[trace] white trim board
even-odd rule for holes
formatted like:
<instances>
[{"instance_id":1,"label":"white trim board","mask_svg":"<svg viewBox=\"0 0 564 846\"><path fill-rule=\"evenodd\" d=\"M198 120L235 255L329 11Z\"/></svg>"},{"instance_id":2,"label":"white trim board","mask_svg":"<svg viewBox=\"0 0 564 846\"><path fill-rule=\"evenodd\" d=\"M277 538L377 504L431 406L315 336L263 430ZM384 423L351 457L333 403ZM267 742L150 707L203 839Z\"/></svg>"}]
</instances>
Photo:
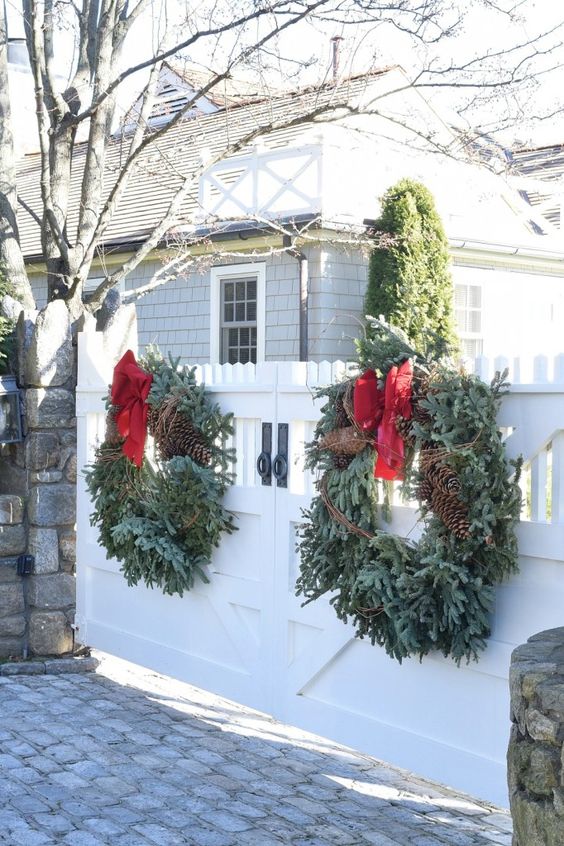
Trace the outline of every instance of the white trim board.
<instances>
[{"instance_id":1,"label":"white trim board","mask_svg":"<svg viewBox=\"0 0 564 846\"><path fill-rule=\"evenodd\" d=\"M265 359L266 292L266 262L252 262L249 263L219 266L213 267L210 272L210 363L218 363L220 356L220 337L221 281L234 279L256 275L257 283L257 363L262 363Z\"/></svg>"}]
</instances>

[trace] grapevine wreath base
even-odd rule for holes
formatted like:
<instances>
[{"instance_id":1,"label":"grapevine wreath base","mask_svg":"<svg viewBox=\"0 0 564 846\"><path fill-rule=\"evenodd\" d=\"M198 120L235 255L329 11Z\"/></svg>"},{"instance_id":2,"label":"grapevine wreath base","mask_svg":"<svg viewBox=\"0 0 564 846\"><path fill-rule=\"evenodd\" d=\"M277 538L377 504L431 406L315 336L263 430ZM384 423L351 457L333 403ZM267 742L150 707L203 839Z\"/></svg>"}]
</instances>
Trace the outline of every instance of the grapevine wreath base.
<instances>
[{"instance_id":1,"label":"grapevine wreath base","mask_svg":"<svg viewBox=\"0 0 564 846\"><path fill-rule=\"evenodd\" d=\"M234 451L221 446L233 431L232 415L223 415L218 405L210 401L203 386L196 383L194 369L179 369L173 360L167 362L156 348L151 348L138 366L132 353L128 351L116 367L108 408L106 435L86 476L94 507L91 522L99 527L99 539L109 556L117 559L130 586L143 580L149 587L158 586L167 594L181 594L193 586L196 576L207 582L206 568L223 532L234 532L233 517L222 505L223 496L234 479L229 471L235 458ZM146 456L145 443L147 430L154 438L154 455L151 460Z\"/></svg>"},{"instance_id":2,"label":"grapevine wreath base","mask_svg":"<svg viewBox=\"0 0 564 846\"><path fill-rule=\"evenodd\" d=\"M332 605L341 621L351 620L359 637L367 637L397 660L437 650L459 661L477 657L490 632L490 617L494 603L494 585L517 568L517 546L514 528L520 512L519 461L509 467L495 418L505 383L499 373L490 387L474 376L427 360L413 350L401 333L381 321L372 320L372 337L359 343L360 377L325 388L318 394L327 398L313 441L307 448L307 466L320 474L317 493L300 529L301 570L296 589L309 602L330 591ZM402 479L403 494L419 501L419 515L425 529L418 543L381 530L392 479Z\"/></svg>"}]
</instances>

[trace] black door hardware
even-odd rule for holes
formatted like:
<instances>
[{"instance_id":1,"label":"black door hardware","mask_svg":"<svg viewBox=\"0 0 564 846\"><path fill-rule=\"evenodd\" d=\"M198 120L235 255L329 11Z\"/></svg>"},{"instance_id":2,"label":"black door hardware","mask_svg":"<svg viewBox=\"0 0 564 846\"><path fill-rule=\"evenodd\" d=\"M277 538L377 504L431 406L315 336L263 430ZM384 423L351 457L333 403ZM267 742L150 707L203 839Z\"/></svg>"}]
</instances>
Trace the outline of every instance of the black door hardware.
<instances>
[{"instance_id":1,"label":"black door hardware","mask_svg":"<svg viewBox=\"0 0 564 846\"><path fill-rule=\"evenodd\" d=\"M288 460L288 424L278 424L278 452L273 462L272 469L273 474L276 478L278 487L287 488Z\"/></svg>"},{"instance_id":2,"label":"black door hardware","mask_svg":"<svg viewBox=\"0 0 564 846\"><path fill-rule=\"evenodd\" d=\"M270 486L272 481L272 464L271 460L272 444L272 423L262 423L262 451L258 457L256 465L258 474L260 475L262 481L262 485L266 486Z\"/></svg>"}]
</instances>

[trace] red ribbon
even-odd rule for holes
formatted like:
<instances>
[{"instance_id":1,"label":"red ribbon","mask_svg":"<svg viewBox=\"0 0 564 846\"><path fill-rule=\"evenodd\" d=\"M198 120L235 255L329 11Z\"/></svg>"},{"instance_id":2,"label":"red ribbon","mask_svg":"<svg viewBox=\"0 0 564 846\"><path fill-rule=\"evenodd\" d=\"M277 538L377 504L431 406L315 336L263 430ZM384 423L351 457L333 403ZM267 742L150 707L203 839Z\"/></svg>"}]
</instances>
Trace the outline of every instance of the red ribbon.
<instances>
[{"instance_id":1,"label":"red ribbon","mask_svg":"<svg viewBox=\"0 0 564 846\"><path fill-rule=\"evenodd\" d=\"M116 418L118 431L125 441L122 447L124 454L140 468L143 459L147 428L148 406L146 402L151 386L153 378L152 374L148 374L139 367L132 351L127 350L115 367L111 392L111 403L119 409Z\"/></svg>"},{"instance_id":2,"label":"red ribbon","mask_svg":"<svg viewBox=\"0 0 564 846\"><path fill-rule=\"evenodd\" d=\"M355 421L367 432L376 432L383 416L385 393L378 388L376 373L372 370L367 370L355 381L353 400Z\"/></svg>"},{"instance_id":3,"label":"red ribbon","mask_svg":"<svg viewBox=\"0 0 564 846\"><path fill-rule=\"evenodd\" d=\"M356 380L354 395L354 418L364 430L377 432L375 447L378 453L374 471L375 477L389 480L402 479L405 455L403 440L396 427L396 420L399 415L409 420L412 416L411 395L411 388L413 373L411 362L407 360L399 367L393 366L388 373L384 391L379 390L375 372L369 369Z\"/></svg>"},{"instance_id":4,"label":"red ribbon","mask_svg":"<svg viewBox=\"0 0 564 846\"><path fill-rule=\"evenodd\" d=\"M389 480L402 479L405 455L404 448L404 442L396 427L396 420L398 416L410 419L412 415L411 396L411 387L413 372L411 363L408 359L399 367L393 366L387 374L385 389L385 406L382 421L378 428L377 447L378 455L374 472L375 477Z\"/></svg>"}]
</instances>

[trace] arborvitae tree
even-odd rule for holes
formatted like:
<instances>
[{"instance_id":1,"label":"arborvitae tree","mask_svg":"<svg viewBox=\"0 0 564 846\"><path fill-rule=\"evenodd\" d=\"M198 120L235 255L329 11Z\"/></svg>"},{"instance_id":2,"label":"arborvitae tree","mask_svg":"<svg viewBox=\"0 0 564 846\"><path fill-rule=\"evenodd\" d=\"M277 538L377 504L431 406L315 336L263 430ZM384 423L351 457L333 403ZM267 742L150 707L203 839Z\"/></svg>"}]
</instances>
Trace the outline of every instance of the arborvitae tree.
<instances>
[{"instance_id":1,"label":"arborvitae tree","mask_svg":"<svg viewBox=\"0 0 564 846\"><path fill-rule=\"evenodd\" d=\"M389 246L376 247L370 256L367 291L365 301L365 313L377 317L381 315L390 323L404 331L415 348L421 351L436 350L436 341L441 338L447 345L456 346L456 335L453 313L453 284L449 269L449 257L448 242L431 193L424 185L405 177L388 190L384 196L381 215L376 225L379 231L392 237Z\"/></svg>"}]
</instances>

